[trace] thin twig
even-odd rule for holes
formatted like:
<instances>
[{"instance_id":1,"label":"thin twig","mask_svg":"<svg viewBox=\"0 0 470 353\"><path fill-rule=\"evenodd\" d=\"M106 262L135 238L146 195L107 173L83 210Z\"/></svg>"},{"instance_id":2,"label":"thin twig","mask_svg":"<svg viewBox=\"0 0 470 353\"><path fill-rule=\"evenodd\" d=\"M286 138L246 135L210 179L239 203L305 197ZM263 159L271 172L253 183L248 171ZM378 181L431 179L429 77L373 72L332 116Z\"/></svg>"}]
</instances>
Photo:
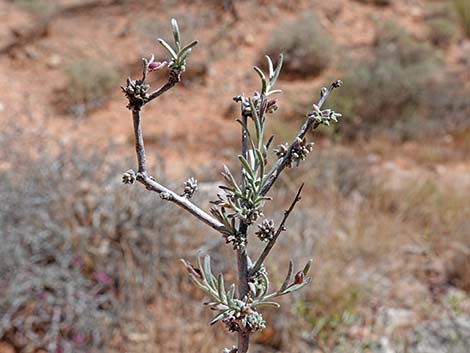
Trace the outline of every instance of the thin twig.
<instances>
[{"instance_id":1,"label":"thin twig","mask_svg":"<svg viewBox=\"0 0 470 353\"><path fill-rule=\"evenodd\" d=\"M268 255L274 246L281 232L285 230L285 224L290 214L293 210L295 206L301 199L301 193L304 185L303 182L298 190L296 195L293 201L288 209L284 211L284 216L276 232L273 237L268 243L252 269L250 271L250 276L252 276L258 272L265 260Z\"/></svg>"},{"instance_id":2,"label":"thin twig","mask_svg":"<svg viewBox=\"0 0 470 353\"><path fill-rule=\"evenodd\" d=\"M132 111L134 129L135 143L138 165L138 173L146 175L146 161L144 143L141 125L141 119L140 108L135 107Z\"/></svg>"},{"instance_id":3,"label":"thin twig","mask_svg":"<svg viewBox=\"0 0 470 353\"><path fill-rule=\"evenodd\" d=\"M293 153L297 146L299 141L303 140L306 135L311 128L316 129L319 125L310 114L307 114L307 118L297 135L293 141L290 145L285 155L277 161L273 169L269 172L269 176L267 180L262 189L261 194L266 195L269 191L281 173L286 167L289 163L292 157L292 153ZM334 81L321 97L317 104L320 109L332 91L340 85L339 81Z\"/></svg>"},{"instance_id":4,"label":"thin twig","mask_svg":"<svg viewBox=\"0 0 470 353\"><path fill-rule=\"evenodd\" d=\"M132 108L133 123L134 127L135 143L138 165L137 181L143 184L147 189L159 193L161 198L172 202L184 209L212 228L221 233L224 229L223 224L188 200L185 196L180 195L168 188L160 184L147 175L145 150L141 122L141 106L136 106ZM175 85L180 80L179 75L172 75L171 72L167 83L150 95L154 99L158 97ZM145 76L145 67L144 69L144 78Z\"/></svg>"},{"instance_id":5,"label":"thin twig","mask_svg":"<svg viewBox=\"0 0 470 353\"><path fill-rule=\"evenodd\" d=\"M210 215L191 202L190 200L183 196L177 194L177 193L153 180L153 178L146 175L147 174L137 173L137 180L145 186L148 190L156 192L160 195L162 199L167 200L173 202L180 207L186 210L197 218L204 223L208 225L215 230L219 232L223 232L224 228L223 224L218 221Z\"/></svg>"},{"instance_id":6,"label":"thin twig","mask_svg":"<svg viewBox=\"0 0 470 353\"><path fill-rule=\"evenodd\" d=\"M180 82L180 76L178 75L170 75L170 76L167 83L166 83L158 89L151 93L150 94L148 99L146 102L146 104L155 99L173 87L176 83Z\"/></svg>"}]
</instances>

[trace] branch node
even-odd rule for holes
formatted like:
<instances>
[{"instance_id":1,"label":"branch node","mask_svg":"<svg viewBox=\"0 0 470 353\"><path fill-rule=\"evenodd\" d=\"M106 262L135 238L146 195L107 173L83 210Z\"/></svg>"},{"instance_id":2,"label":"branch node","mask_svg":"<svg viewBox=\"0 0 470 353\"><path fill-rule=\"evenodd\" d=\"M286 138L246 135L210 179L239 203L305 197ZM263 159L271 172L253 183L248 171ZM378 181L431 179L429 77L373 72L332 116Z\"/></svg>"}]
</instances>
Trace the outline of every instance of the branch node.
<instances>
[{"instance_id":1,"label":"branch node","mask_svg":"<svg viewBox=\"0 0 470 353\"><path fill-rule=\"evenodd\" d=\"M166 200L170 200L168 201L172 200L172 197L170 193L168 192L161 192L160 195L161 199Z\"/></svg>"}]
</instances>

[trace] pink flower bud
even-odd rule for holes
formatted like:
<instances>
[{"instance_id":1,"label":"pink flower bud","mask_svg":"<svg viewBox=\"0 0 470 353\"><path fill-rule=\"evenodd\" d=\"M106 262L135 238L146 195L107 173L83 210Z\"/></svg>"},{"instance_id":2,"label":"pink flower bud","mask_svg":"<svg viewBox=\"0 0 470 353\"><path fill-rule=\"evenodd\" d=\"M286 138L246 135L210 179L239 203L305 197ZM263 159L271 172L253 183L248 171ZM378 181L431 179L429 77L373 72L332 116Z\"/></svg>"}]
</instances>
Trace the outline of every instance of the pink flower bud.
<instances>
[{"instance_id":1,"label":"pink flower bud","mask_svg":"<svg viewBox=\"0 0 470 353\"><path fill-rule=\"evenodd\" d=\"M154 71L159 70L165 67L167 63L164 61L165 62L153 61L152 62L148 64L148 71L150 72Z\"/></svg>"}]
</instances>

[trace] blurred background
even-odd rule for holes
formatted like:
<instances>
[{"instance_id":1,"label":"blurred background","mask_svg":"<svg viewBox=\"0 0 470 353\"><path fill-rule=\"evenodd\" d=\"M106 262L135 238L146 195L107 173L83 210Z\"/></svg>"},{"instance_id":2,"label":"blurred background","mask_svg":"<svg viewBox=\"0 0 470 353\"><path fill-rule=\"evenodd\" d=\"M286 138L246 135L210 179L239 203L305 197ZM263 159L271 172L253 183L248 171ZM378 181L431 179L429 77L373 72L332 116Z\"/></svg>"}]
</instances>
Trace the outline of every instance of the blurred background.
<instances>
[{"instance_id":1,"label":"blurred background","mask_svg":"<svg viewBox=\"0 0 470 353\"><path fill-rule=\"evenodd\" d=\"M143 124L151 175L178 190L189 175L201 181L195 201L207 210L215 197L222 164L235 165L239 146L238 108L231 97L243 93L250 95L260 84L251 66L264 64L263 54L285 54L285 65L277 86L282 89L279 111L268 119L277 145L291 140L319 95L320 88L337 78L345 83L326 104L345 115L340 124L316 131L309 139L317 143L311 156L300 168L288 170L278 184L264 213L278 221L301 183L306 182L303 197L267 265L272 274L284 269L292 256L298 266L313 257L313 284L281 302L281 310L264 310L269 327L253 337L252 352L468 353L470 349L470 0L331 0L327 1L229 0L0 0L0 352L78 352L219 352L235 343L223 327L208 327L212 313L201 304L206 298L190 282L178 258L195 259L200 251L211 254L216 269L235 282L233 251L215 233L138 185L124 186L120 180L123 172L136 166L131 117L120 89L127 76L137 77L141 70L140 58L154 52L157 59L166 59L155 38L171 38L169 18L177 17L185 43L196 38L201 42L191 55L181 84L144 109ZM151 82L154 87L165 80L165 72L152 73ZM252 255L262 246L253 238ZM283 280L275 277L275 287Z\"/></svg>"}]
</instances>

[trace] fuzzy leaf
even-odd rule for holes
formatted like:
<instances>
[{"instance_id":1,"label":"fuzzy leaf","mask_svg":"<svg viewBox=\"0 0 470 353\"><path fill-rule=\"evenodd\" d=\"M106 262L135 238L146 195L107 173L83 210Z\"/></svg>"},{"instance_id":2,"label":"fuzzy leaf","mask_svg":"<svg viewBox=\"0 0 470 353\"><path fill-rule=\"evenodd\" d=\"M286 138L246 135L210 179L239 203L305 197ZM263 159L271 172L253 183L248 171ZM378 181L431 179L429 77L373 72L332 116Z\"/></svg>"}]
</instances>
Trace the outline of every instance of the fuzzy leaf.
<instances>
[{"instance_id":1,"label":"fuzzy leaf","mask_svg":"<svg viewBox=\"0 0 470 353\"><path fill-rule=\"evenodd\" d=\"M176 60L177 59L177 55L176 53L170 45L164 40L160 38L158 40L161 45L167 50L171 57L171 58Z\"/></svg>"},{"instance_id":2,"label":"fuzzy leaf","mask_svg":"<svg viewBox=\"0 0 470 353\"><path fill-rule=\"evenodd\" d=\"M310 259L305 266L303 270L304 277L305 275L306 277L310 269L312 263L312 259Z\"/></svg>"},{"instance_id":3,"label":"fuzzy leaf","mask_svg":"<svg viewBox=\"0 0 470 353\"><path fill-rule=\"evenodd\" d=\"M179 51L178 56L180 56L182 55L189 50L190 50L198 44L198 42L199 41L195 40L185 46Z\"/></svg>"},{"instance_id":4,"label":"fuzzy leaf","mask_svg":"<svg viewBox=\"0 0 470 353\"><path fill-rule=\"evenodd\" d=\"M261 302L256 304L256 306L273 306L277 308L280 308L280 306L277 302L265 301L266 302Z\"/></svg>"},{"instance_id":5,"label":"fuzzy leaf","mask_svg":"<svg viewBox=\"0 0 470 353\"><path fill-rule=\"evenodd\" d=\"M274 70L273 65L271 58L267 55L265 55L266 58L268 62L269 74L269 78L271 82L272 79L274 74Z\"/></svg>"},{"instance_id":6,"label":"fuzzy leaf","mask_svg":"<svg viewBox=\"0 0 470 353\"><path fill-rule=\"evenodd\" d=\"M261 182L260 185L262 185L262 183L264 176L264 159L259 149L255 149L255 153L258 163L259 168L258 173Z\"/></svg>"},{"instance_id":7,"label":"fuzzy leaf","mask_svg":"<svg viewBox=\"0 0 470 353\"><path fill-rule=\"evenodd\" d=\"M234 284L233 283L230 287L229 291L227 293L227 303L229 307L233 307L234 305L234 301L235 291L236 289Z\"/></svg>"},{"instance_id":8,"label":"fuzzy leaf","mask_svg":"<svg viewBox=\"0 0 470 353\"><path fill-rule=\"evenodd\" d=\"M289 266L287 274L285 279L278 292L283 292L287 287L291 281L292 279L293 268L293 264L292 259L289 263Z\"/></svg>"},{"instance_id":9,"label":"fuzzy leaf","mask_svg":"<svg viewBox=\"0 0 470 353\"><path fill-rule=\"evenodd\" d=\"M260 70L257 66L253 66L254 70L256 71L260 78L262 82L262 93L266 93L267 89L267 85L266 78L264 74L261 69Z\"/></svg>"},{"instance_id":10,"label":"fuzzy leaf","mask_svg":"<svg viewBox=\"0 0 470 353\"><path fill-rule=\"evenodd\" d=\"M213 275L212 275L210 263L210 256L208 255L204 256L203 271L208 282L212 289L215 289L216 287L216 286Z\"/></svg>"},{"instance_id":11,"label":"fuzzy leaf","mask_svg":"<svg viewBox=\"0 0 470 353\"><path fill-rule=\"evenodd\" d=\"M222 312L217 315L210 321L210 325L213 325L223 318L225 314L225 310L224 312Z\"/></svg>"},{"instance_id":12,"label":"fuzzy leaf","mask_svg":"<svg viewBox=\"0 0 470 353\"><path fill-rule=\"evenodd\" d=\"M270 91L269 91L267 95L268 96L275 94L279 94L282 93L282 90L278 89Z\"/></svg>"},{"instance_id":13,"label":"fuzzy leaf","mask_svg":"<svg viewBox=\"0 0 470 353\"><path fill-rule=\"evenodd\" d=\"M224 281L222 273L219 273L218 278L218 291L221 302L226 303L227 301L226 293L225 290Z\"/></svg>"},{"instance_id":14,"label":"fuzzy leaf","mask_svg":"<svg viewBox=\"0 0 470 353\"><path fill-rule=\"evenodd\" d=\"M242 156L240 154L238 157L244 169L249 175L251 179L254 179L255 177L254 172L251 167L247 160Z\"/></svg>"},{"instance_id":15,"label":"fuzzy leaf","mask_svg":"<svg viewBox=\"0 0 470 353\"><path fill-rule=\"evenodd\" d=\"M250 98L249 100L251 112L252 113L253 121L255 122L256 134L258 145L262 144L262 128L258 113L254 103L252 99Z\"/></svg>"},{"instance_id":16,"label":"fuzzy leaf","mask_svg":"<svg viewBox=\"0 0 470 353\"><path fill-rule=\"evenodd\" d=\"M282 67L283 61L283 54L280 54L278 58L277 64L272 79L270 79L270 86L273 87L278 78Z\"/></svg>"},{"instance_id":17,"label":"fuzzy leaf","mask_svg":"<svg viewBox=\"0 0 470 353\"><path fill-rule=\"evenodd\" d=\"M179 28L177 23L176 19L172 18L171 21L171 25L175 43L177 45L178 51L181 47L181 41Z\"/></svg>"}]
</instances>

